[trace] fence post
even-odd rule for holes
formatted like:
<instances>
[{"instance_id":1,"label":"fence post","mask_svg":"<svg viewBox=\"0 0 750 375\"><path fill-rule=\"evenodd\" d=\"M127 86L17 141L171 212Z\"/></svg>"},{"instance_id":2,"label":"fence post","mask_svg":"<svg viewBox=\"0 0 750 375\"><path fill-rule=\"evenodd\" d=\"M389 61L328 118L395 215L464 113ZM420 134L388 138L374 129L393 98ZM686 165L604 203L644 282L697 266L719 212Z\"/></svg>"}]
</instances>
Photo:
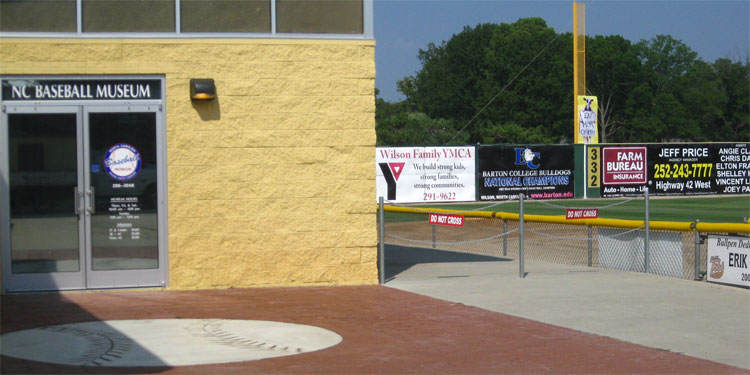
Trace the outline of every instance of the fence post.
<instances>
[{"instance_id":1,"label":"fence post","mask_svg":"<svg viewBox=\"0 0 750 375\"><path fill-rule=\"evenodd\" d=\"M504 232L503 239L503 256L507 256L507 235L508 237L507 230L507 222L504 218L503 221L503 234Z\"/></svg>"},{"instance_id":2,"label":"fence post","mask_svg":"<svg viewBox=\"0 0 750 375\"><path fill-rule=\"evenodd\" d=\"M524 202L524 197L523 193L519 193L519 233L520 231L519 240L519 278L525 278L524 265L524 208L523 204Z\"/></svg>"},{"instance_id":3,"label":"fence post","mask_svg":"<svg viewBox=\"0 0 750 375\"><path fill-rule=\"evenodd\" d=\"M645 205L645 218L644 225L645 229L644 252L644 273L650 273L650 236L649 199L649 190L647 186L644 191Z\"/></svg>"},{"instance_id":4,"label":"fence post","mask_svg":"<svg viewBox=\"0 0 750 375\"><path fill-rule=\"evenodd\" d=\"M697 229L697 225L700 221L696 218L695 225L695 252L694 269L695 267L694 276L694 280L697 281L703 280L700 273L700 244L701 246L700 239L700 233Z\"/></svg>"},{"instance_id":5,"label":"fence post","mask_svg":"<svg viewBox=\"0 0 750 375\"><path fill-rule=\"evenodd\" d=\"M385 275L384 271L385 235L384 207L384 200L382 196L379 199L379 253L380 257L379 261L379 282L381 285L384 284Z\"/></svg>"},{"instance_id":6,"label":"fence post","mask_svg":"<svg viewBox=\"0 0 750 375\"><path fill-rule=\"evenodd\" d=\"M432 226L432 248L434 249L436 248L437 232L437 226L438 225L434 224Z\"/></svg>"},{"instance_id":7,"label":"fence post","mask_svg":"<svg viewBox=\"0 0 750 375\"><path fill-rule=\"evenodd\" d=\"M592 237L592 226L588 226L588 259L587 263L588 267L592 267L593 259L592 252L593 254L592 245L593 240Z\"/></svg>"}]
</instances>

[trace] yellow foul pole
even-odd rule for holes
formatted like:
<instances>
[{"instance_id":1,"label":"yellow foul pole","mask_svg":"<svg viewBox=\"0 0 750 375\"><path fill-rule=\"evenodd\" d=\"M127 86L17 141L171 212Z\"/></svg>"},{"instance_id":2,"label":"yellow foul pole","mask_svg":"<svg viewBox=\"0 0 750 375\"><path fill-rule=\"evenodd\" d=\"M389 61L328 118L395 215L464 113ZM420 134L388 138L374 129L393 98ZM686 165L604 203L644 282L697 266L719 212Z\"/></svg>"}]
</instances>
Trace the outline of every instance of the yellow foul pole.
<instances>
[{"instance_id":1,"label":"yellow foul pole","mask_svg":"<svg viewBox=\"0 0 750 375\"><path fill-rule=\"evenodd\" d=\"M573 2L573 45L574 55L573 59L574 69L574 93L573 98L574 112L574 144L583 143L579 136L578 97L580 95L586 95L585 76L585 53L586 49L585 42L586 37L585 26L585 3Z\"/></svg>"}]
</instances>

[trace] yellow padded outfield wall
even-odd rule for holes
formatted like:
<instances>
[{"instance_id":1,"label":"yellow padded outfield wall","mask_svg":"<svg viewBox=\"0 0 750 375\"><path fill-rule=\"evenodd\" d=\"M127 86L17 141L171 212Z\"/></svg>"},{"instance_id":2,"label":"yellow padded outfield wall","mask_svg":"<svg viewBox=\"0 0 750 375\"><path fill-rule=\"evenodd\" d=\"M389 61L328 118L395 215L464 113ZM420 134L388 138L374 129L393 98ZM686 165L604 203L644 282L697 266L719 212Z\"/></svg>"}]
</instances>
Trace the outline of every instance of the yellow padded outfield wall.
<instances>
[{"instance_id":1,"label":"yellow padded outfield wall","mask_svg":"<svg viewBox=\"0 0 750 375\"><path fill-rule=\"evenodd\" d=\"M46 39L0 38L0 75L163 75L166 79L166 128L167 132L169 288L184 289L295 285L375 284L378 280L374 166L375 150L374 87L374 41L255 39ZM217 89L217 99L209 102L190 102L188 81L192 78L214 78Z\"/></svg>"}]
</instances>

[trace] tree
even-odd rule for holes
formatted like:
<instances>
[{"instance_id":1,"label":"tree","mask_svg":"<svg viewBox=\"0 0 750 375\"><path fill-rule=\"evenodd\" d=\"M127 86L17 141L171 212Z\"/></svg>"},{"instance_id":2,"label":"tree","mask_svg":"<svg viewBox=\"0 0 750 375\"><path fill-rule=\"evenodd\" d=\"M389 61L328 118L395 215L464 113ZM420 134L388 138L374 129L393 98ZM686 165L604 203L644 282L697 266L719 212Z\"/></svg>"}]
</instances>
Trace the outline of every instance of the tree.
<instances>
[{"instance_id":1,"label":"tree","mask_svg":"<svg viewBox=\"0 0 750 375\"><path fill-rule=\"evenodd\" d=\"M599 112L598 119L600 128L599 139L602 143L616 141L621 139L622 128L628 125L629 121L625 108L629 93L641 83L641 63L637 56L637 52L631 42L618 35L611 36L597 36L587 39L586 76L586 84L587 94L598 97Z\"/></svg>"},{"instance_id":2,"label":"tree","mask_svg":"<svg viewBox=\"0 0 750 375\"><path fill-rule=\"evenodd\" d=\"M389 103L378 97L378 93L376 90L376 133L378 146L446 145L457 131L455 121L443 119L433 119L420 112L409 111L407 103L403 102L395 103ZM468 136L455 138L451 144L466 144Z\"/></svg>"},{"instance_id":3,"label":"tree","mask_svg":"<svg viewBox=\"0 0 750 375\"><path fill-rule=\"evenodd\" d=\"M678 137L695 141L728 140L714 130L716 126L721 120L723 111L725 110L728 98L726 93L721 90L719 77L711 64L698 60L692 65L684 76L677 81L678 97L687 115L684 125L678 129Z\"/></svg>"},{"instance_id":4,"label":"tree","mask_svg":"<svg viewBox=\"0 0 750 375\"><path fill-rule=\"evenodd\" d=\"M689 46L678 40L668 35L658 35L649 41L642 40L636 45L638 56L641 60L645 69L650 73L649 80L652 84L657 92L670 92L673 88L673 84L687 73L698 58L697 53L691 50Z\"/></svg>"},{"instance_id":5,"label":"tree","mask_svg":"<svg viewBox=\"0 0 750 375\"><path fill-rule=\"evenodd\" d=\"M482 143L545 143L572 142L573 94L572 34L557 33L540 18L524 18L510 24L482 24L465 29L440 45L430 44L418 54L423 67L417 73L398 82L398 89L407 97L403 102L391 103L376 99L378 145L424 145ZM634 44L619 35L587 37L587 93L599 97L600 142L721 141L746 141L750 136L750 57L739 63L722 58L713 64L702 61L690 47L668 35L661 35Z\"/></svg>"},{"instance_id":6,"label":"tree","mask_svg":"<svg viewBox=\"0 0 750 375\"><path fill-rule=\"evenodd\" d=\"M667 35L659 35L649 41L643 40L636 44L637 54L642 63L643 73L640 86L629 95L628 102L631 106L630 111L632 115L630 127L638 132L630 132L631 138L625 141L687 141L701 138L700 127L690 114L708 109L705 108L687 110L685 103L696 101L686 100L686 94L681 90L700 83L695 80L703 74L698 73L695 66L699 61L695 52L682 42Z\"/></svg>"},{"instance_id":7,"label":"tree","mask_svg":"<svg viewBox=\"0 0 750 375\"><path fill-rule=\"evenodd\" d=\"M450 40L439 45L430 43L425 51L420 49L418 56L423 68L413 77L407 77L398 83L399 90L407 97L406 102L411 110L425 113L433 118L450 118L467 121L475 114L474 106L470 105L479 94L486 69L485 51L498 26L494 24L480 24L473 28L466 25L461 33L453 35Z\"/></svg>"},{"instance_id":8,"label":"tree","mask_svg":"<svg viewBox=\"0 0 750 375\"><path fill-rule=\"evenodd\" d=\"M573 111L572 34L558 34L540 18L519 19L514 24L502 24L494 34L487 52L487 78L484 83L483 96L475 100L475 107L479 112L483 105L488 105L479 118L499 125L499 129L507 131L515 129L524 129L521 133L511 134L510 138L516 138L516 134L524 134L540 142L549 143L571 141L573 129L572 125ZM477 130L473 134L481 134L482 130Z\"/></svg>"},{"instance_id":9,"label":"tree","mask_svg":"<svg viewBox=\"0 0 750 375\"><path fill-rule=\"evenodd\" d=\"M399 82L399 90L407 97L406 102L410 110L421 112L432 118L452 119L466 126L470 142L505 141L525 135L544 142L556 142L570 137L572 115L572 57L570 53L572 42L570 34L559 35L540 18L519 19L514 24L481 24L474 28L468 27L439 46L432 44L418 54L423 67L418 73ZM492 134L501 130L502 134Z\"/></svg>"},{"instance_id":10,"label":"tree","mask_svg":"<svg viewBox=\"0 0 750 375\"><path fill-rule=\"evenodd\" d=\"M750 141L750 56L741 61L733 62L728 59L719 59L712 65L718 77L718 88L726 95L726 100L720 114L719 119L713 127L704 130L711 140Z\"/></svg>"},{"instance_id":11,"label":"tree","mask_svg":"<svg viewBox=\"0 0 750 375\"><path fill-rule=\"evenodd\" d=\"M461 145L466 144L468 137L459 137L450 142L449 141L457 131L454 121L443 119L432 119L423 113L417 112L401 112L377 122L376 128L377 140L377 146L415 146L446 145L450 144Z\"/></svg>"}]
</instances>

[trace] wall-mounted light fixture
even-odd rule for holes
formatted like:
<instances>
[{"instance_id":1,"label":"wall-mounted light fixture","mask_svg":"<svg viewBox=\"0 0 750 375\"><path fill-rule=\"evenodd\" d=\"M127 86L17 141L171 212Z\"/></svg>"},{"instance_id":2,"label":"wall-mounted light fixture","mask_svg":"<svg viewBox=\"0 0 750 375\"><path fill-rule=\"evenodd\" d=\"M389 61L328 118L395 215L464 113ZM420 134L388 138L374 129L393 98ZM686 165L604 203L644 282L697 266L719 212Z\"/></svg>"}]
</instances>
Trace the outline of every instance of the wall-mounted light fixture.
<instances>
[{"instance_id":1,"label":"wall-mounted light fixture","mask_svg":"<svg viewBox=\"0 0 750 375\"><path fill-rule=\"evenodd\" d=\"M211 100L215 99L216 95L216 88L213 79L190 79L190 98L193 100Z\"/></svg>"}]
</instances>

